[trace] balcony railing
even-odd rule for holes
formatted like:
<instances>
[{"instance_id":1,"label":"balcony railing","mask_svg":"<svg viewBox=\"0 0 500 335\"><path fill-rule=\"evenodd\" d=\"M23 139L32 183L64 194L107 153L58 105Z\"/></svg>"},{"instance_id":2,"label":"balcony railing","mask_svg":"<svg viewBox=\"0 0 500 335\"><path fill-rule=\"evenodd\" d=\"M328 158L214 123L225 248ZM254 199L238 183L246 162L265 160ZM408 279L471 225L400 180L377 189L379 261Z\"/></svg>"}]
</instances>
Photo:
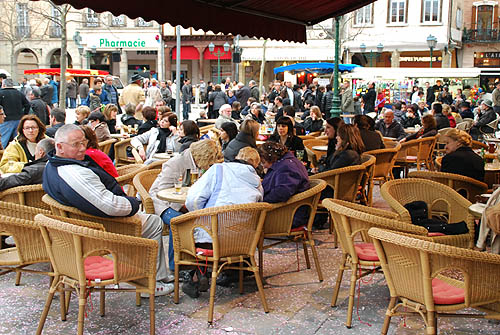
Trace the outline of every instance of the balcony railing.
<instances>
[{"instance_id":1,"label":"balcony railing","mask_svg":"<svg viewBox=\"0 0 500 335\"><path fill-rule=\"evenodd\" d=\"M471 30L464 29L463 36L463 42L467 43L468 42L476 42L485 43L496 42L500 42L500 29L469 29Z\"/></svg>"},{"instance_id":2,"label":"balcony railing","mask_svg":"<svg viewBox=\"0 0 500 335\"><path fill-rule=\"evenodd\" d=\"M26 38L30 37L30 32L31 34L30 27L31 26L16 26L16 28L17 38L21 39L22 38Z\"/></svg>"},{"instance_id":3,"label":"balcony railing","mask_svg":"<svg viewBox=\"0 0 500 335\"><path fill-rule=\"evenodd\" d=\"M61 37L62 33L62 31L61 26L57 25L58 26L54 25L49 27L49 36L52 38L57 38Z\"/></svg>"}]
</instances>

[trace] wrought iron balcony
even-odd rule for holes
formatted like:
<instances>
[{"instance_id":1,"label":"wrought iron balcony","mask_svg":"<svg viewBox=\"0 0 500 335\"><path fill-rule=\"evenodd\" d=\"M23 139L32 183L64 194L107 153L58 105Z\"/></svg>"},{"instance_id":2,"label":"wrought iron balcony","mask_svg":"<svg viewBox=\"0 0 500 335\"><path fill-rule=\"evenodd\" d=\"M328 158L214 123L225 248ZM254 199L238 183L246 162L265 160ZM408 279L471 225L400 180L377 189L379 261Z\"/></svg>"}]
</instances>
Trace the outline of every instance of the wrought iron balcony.
<instances>
[{"instance_id":1,"label":"wrought iron balcony","mask_svg":"<svg viewBox=\"0 0 500 335\"><path fill-rule=\"evenodd\" d=\"M31 30L29 25L25 25L27 26L16 26L16 28L17 38L20 39L25 38L29 38L30 36Z\"/></svg>"},{"instance_id":2,"label":"wrought iron balcony","mask_svg":"<svg viewBox=\"0 0 500 335\"><path fill-rule=\"evenodd\" d=\"M464 29L463 36L463 42L468 43L472 42L483 43L500 42L500 29Z\"/></svg>"}]
</instances>

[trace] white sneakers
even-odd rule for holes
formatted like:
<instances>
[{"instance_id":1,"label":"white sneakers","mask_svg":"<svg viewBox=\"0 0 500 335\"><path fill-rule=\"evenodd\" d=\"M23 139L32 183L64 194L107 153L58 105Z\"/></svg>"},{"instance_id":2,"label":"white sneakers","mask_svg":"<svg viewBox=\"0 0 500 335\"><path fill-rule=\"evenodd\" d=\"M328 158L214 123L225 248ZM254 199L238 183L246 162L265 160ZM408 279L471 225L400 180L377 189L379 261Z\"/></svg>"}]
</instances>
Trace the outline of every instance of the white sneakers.
<instances>
[{"instance_id":1,"label":"white sneakers","mask_svg":"<svg viewBox=\"0 0 500 335\"><path fill-rule=\"evenodd\" d=\"M157 281L156 284L155 297L160 296L166 295L174 291L174 284L163 282L165 281ZM144 298L149 298L149 294L145 293L141 293L141 297Z\"/></svg>"}]
</instances>

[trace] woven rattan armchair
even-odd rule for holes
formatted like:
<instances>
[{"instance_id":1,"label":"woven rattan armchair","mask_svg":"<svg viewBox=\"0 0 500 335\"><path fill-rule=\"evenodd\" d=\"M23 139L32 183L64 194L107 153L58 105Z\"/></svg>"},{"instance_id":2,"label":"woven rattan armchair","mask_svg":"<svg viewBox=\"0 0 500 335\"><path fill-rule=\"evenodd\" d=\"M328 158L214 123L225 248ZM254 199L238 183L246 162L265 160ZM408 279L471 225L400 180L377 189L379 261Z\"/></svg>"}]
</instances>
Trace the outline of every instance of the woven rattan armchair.
<instances>
[{"instance_id":1,"label":"woven rattan armchair","mask_svg":"<svg viewBox=\"0 0 500 335\"><path fill-rule=\"evenodd\" d=\"M136 192L135 188L133 184L133 179L136 174L147 169L148 167L142 164L131 164L127 165L116 168L119 175L116 179L119 184L123 187L128 196L135 196Z\"/></svg>"},{"instance_id":2,"label":"woven rattan armchair","mask_svg":"<svg viewBox=\"0 0 500 335\"><path fill-rule=\"evenodd\" d=\"M139 217L136 215L129 217L120 217L106 218L94 216L86 213L74 207L63 205L48 195L47 193L42 199L45 204L49 205L52 213L54 215L65 218L73 218L81 220L94 222L102 224L107 232L109 232L126 235L137 236L141 236L142 230L142 223Z\"/></svg>"},{"instance_id":3,"label":"woven rattan armchair","mask_svg":"<svg viewBox=\"0 0 500 335\"><path fill-rule=\"evenodd\" d=\"M342 281L344 270L352 270L351 277L347 318L346 325L349 329L352 324L352 316L356 283L360 279L374 271L380 270L380 264L373 245L368 236L368 230L372 227L380 227L399 231L424 237L427 237L427 230L422 227L399 221L396 213L386 211L339 200L325 199L323 202L324 206L329 210L335 223L342 250L342 258L339 268L336 283L331 302L332 308L336 304Z\"/></svg>"},{"instance_id":4,"label":"woven rattan armchair","mask_svg":"<svg viewBox=\"0 0 500 335\"><path fill-rule=\"evenodd\" d=\"M79 306L78 315L78 334L83 335L85 307L88 295L92 292L101 292L100 309L101 316L105 316L104 292L109 291L119 292L124 291L149 294L150 330L151 335L155 334L155 304L156 266L158 247L157 242L149 239L110 233L93 229L80 227L75 225L41 215L37 215L35 222L39 224L45 245L53 268L54 276L36 334L41 334L55 292L66 287L77 292ZM119 283L128 283L135 288L118 287ZM100 268L92 271L91 267L99 264ZM61 315L65 321L66 310ZM103 253L112 257L102 257Z\"/></svg>"},{"instance_id":5,"label":"woven rattan armchair","mask_svg":"<svg viewBox=\"0 0 500 335\"><path fill-rule=\"evenodd\" d=\"M441 169L443 156L438 156L440 157L436 157L435 162L435 167L436 171L440 171Z\"/></svg>"},{"instance_id":6,"label":"woven rattan armchair","mask_svg":"<svg viewBox=\"0 0 500 335\"><path fill-rule=\"evenodd\" d=\"M149 193L150 188L161 171L160 169L154 169L152 170L148 170L139 172L134 178L133 181L134 186L138 193L141 199L144 212L150 214L154 214L155 210L153 201Z\"/></svg>"},{"instance_id":7,"label":"woven rattan armchair","mask_svg":"<svg viewBox=\"0 0 500 335\"><path fill-rule=\"evenodd\" d=\"M147 168L148 170L159 169L161 170L162 169L162 165L170 159L164 159L160 160L154 161L147 165Z\"/></svg>"},{"instance_id":8,"label":"woven rattan armchair","mask_svg":"<svg viewBox=\"0 0 500 335\"><path fill-rule=\"evenodd\" d=\"M485 143L479 141L473 140L472 139L471 148L474 150L479 149L483 149L488 150L488 145Z\"/></svg>"},{"instance_id":9,"label":"woven rattan armchair","mask_svg":"<svg viewBox=\"0 0 500 335\"><path fill-rule=\"evenodd\" d=\"M110 154L110 150L113 145L113 144L117 142L117 139L112 139L114 138L107 140L99 142L98 145L98 149L108 155Z\"/></svg>"},{"instance_id":10,"label":"woven rattan armchair","mask_svg":"<svg viewBox=\"0 0 500 335\"><path fill-rule=\"evenodd\" d=\"M411 223L410 212L403 206L414 201L423 201L427 203L430 215L446 216L449 224L465 221L469 230L467 234L438 236L434 242L466 248L472 248L474 237L474 220L468 209L471 203L450 187L434 181L418 178L407 178L386 182L381 188L381 195L393 210L399 215L401 220L406 222Z\"/></svg>"},{"instance_id":11,"label":"woven rattan armchair","mask_svg":"<svg viewBox=\"0 0 500 335\"><path fill-rule=\"evenodd\" d=\"M373 179L375 167L376 160L375 156L365 153L361 154L361 165L365 166L365 171L360 182L360 189L359 187L361 197L360 201L362 204L371 206L372 189L373 185Z\"/></svg>"},{"instance_id":12,"label":"woven rattan armchair","mask_svg":"<svg viewBox=\"0 0 500 335\"><path fill-rule=\"evenodd\" d=\"M312 147L315 146L323 146L328 145L328 140L310 139L303 141L304 147L312 151L315 155L317 160L319 160L321 157L322 156L326 154L326 152L324 151L313 150Z\"/></svg>"},{"instance_id":13,"label":"woven rattan armchair","mask_svg":"<svg viewBox=\"0 0 500 335\"><path fill-rule=\"evenodd\" d=\"M264 233L259 245L259 265L261 278L263 274L263 251L280 244L293 241L297 242L302 242L307 268L311 267L307 249L310 245L318 276L320 282L323 278L314 240L312 237L312 226L316 212L317 206L321 195L321 191L326 187L326 182L322 180L317 179L310 181L310 188L304 192L294 195L286 202L272 204L272 209L267 213L264 228ZM304 206L309 209L309 220L302 226L296 228L292 228L293 219L294 215L298 208ZM272 244L264 245L264 239L275 240Z\"/></svg>"},{"instance_id":14,"label":"woven rattan armchair","mask_svg":"<svg viewBox=\"0 0 500 335\"><path fill-rule=\"evenodd\" d=\"M119 141L114 144L115 156L115 164L118 168L119 167L123 165L134 164L142 164L143 162L141 158L140 161L136 161L136 156L130 157L128 157L127 152L127 148L132 148L131 143L130 145L131 139L132 138L127 138L129 139L123 139ZM137 150L135 150L136 155L138 156Z\"/></svg>"},{"instance_id":15,"label":"woven rattan armchair","mask_svg":"<svg viewBox=\"0 0 500 335\"><path fill-rule=\"evenodd\" d=\"M212 323L213 319L216 284L217 277L223 269L235 269L240 271L239 289L243 294L243 270L250 271L254 273L260 296L265 312L269 311L265 296L261 279L254 255L261 236L267 211L273 207L269 204L265 203L252 203L208 208L195 211L171 219L171 227L173 239L175 263L175 283L174 304L179 302L179 267L184 265L193 266L199 266L201 262L212 268L212 275L208 316L208 322ZM197 227L205 230L212 237L212 252L201 252L195 245L193 233Z\"/></svg>"},{"instance_id":16,"label":"woven rattan armchair","mask_svg":"<svg viewBox=\"0 0 500 335\"><path fill-rule=\"evenodd\" d=\"M371 228L368 233L373 239L390 292L391 297L383 325L382 334L387 334L390 323L391 317L400 314L407 314L398 312L401 308L413 310L423 318L426 328L426 334L437 334L438 330L437 321L438 317L468 317L500 319L500 312L498 308L500 300L500 256L421 240L377 228ZM463 275L463 280L457 280L443 275L442 271L457 270ZM467 313L459 314L451 312L472 308L485 312L487 315Z\"/></svg>"},{"instance_id":17,"label":"woven rattan armchair","mask_svg":"<svg viewBox=\"0 0 500 335\"><path fill-rule=\"evenodd\" d=\"M37 184L35 185L28 185L13 187L0 192L0 201L10 202L22 205L39 208L46 209L50 209L46 204L42 202L42 198L45 193L41 184Z\"/></svg>"},{"instance_id":18,"label":"woven rattan armchair","mask_svg":"<svg viewBox=\"0 0 500 335\"><path fill-rule=\"evenodd\" d=\"M427 137L403 142L397 156L395 164L396 166L400 166L404 168L404 175L406 176L408 172L409 166L416 165L418 171L423 164L428 170L433 170L433 163L432 158L437 136Z\"/></svg>"},{"instance_id":19,"label":"woven rattan armchair","mask_svg":"<svg viewBox=\"0 0 500 335\"><path fill-rule=\"evenodd\" d=\"M432 171L413 171L409 173L408 177L413 178L420 178L432 180L448 186L455 190L467 199L472 202L476 202L476 196L487 192L488 188L488 185L475 179L469 177L451 173L438 172Z\"/></svg>"}]
</instances>

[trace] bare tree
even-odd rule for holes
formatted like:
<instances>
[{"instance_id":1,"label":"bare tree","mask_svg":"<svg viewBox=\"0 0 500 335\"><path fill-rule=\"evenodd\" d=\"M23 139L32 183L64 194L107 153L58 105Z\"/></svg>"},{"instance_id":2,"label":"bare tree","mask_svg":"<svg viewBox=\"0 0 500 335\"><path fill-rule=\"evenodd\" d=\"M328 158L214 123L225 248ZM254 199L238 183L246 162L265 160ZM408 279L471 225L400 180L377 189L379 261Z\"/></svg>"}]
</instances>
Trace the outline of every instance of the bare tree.
<instances>
[{"instance_id":1,"label":"bare tree","mask_svg":"<svg viewBox=\"0 0 500 335\"><path fill-rule=\"evenodd\" d=\"M262 48L262 57L260 70L259 81L259 98L264 93L263 90L264 85L263 84L263 80L265 67L266 59L265 55L266 53L266 46L268 39L264 40Z\"/></svg>"}]
</instances>

